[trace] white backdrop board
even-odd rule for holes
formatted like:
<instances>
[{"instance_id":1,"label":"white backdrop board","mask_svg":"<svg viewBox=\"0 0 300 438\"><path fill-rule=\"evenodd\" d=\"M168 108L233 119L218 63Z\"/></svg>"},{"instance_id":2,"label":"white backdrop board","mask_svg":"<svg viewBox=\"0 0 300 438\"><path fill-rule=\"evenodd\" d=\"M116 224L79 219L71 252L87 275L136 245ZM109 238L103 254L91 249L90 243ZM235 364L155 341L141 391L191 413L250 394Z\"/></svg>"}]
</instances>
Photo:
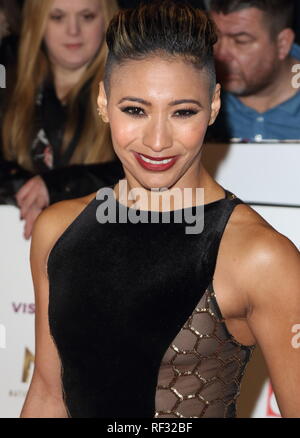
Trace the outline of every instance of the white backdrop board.
<instances>
[{"instance_id":1,"label":"white backdrop board","mask_svg":"<svg viewBox=\"0 0 300 438\"><path fill-rule=\"evenodd\" d=\"M25 240L22 236L23 232L23 224L19 219L19 210L12 206L0 206L0 324L5 327L5 348L0 348L0 418L6 418L18 417L26 394L33 370L34 338L34 295L30 270L29 256L30 242Z\"/></svg>"},{"instance_id":2,"label":"white backdrop board","mask_svg":"<svg viewBox=\"0 0 300 438\"><path fill-rule=\"evenodd\" d=\"M229 189L254 209L278 231L288 237L299 249L300 243L300 143L253 143L249 144L208 144L204 146L203 155L203 161L207 169L223 187ZM238 417L280 417L279 411L269 379L267 370L260 350L258 347L246 369L238 404Z\"/></svg>"},{"instance_id":3,"label":"white backdrop board","mask_svg":"<svg viewBox=\"0 0 300 438\"><path fill-rule=\"evenodd\" d=\"M246 201L251 201L284 205L296 205L300 206L300 144L292 144L288 143L280 144L266 144L208 144L204 146L203 156L203 160L207 167L221 185L232 191L242 199Z\"/></svg>"}]
</instances>

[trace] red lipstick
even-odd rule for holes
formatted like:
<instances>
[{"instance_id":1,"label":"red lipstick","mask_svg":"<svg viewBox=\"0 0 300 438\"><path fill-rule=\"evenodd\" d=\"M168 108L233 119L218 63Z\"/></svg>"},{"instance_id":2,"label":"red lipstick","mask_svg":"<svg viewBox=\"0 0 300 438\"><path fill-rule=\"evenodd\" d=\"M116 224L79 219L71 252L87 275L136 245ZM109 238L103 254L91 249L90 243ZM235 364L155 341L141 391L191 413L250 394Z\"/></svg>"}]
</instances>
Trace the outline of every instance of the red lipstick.
<instances>
[{"instance_id":1,"label":"red lipstick","mask_svg":"<svg viewBox=\"0 0 300 438\"><path fill-rule=\"evenodd\" d=\"M134 154L137 160L142 167L148 170L155 171L162 171L167 170L173 166L177 160L179 156L159 157L152 157L145 154L141 154L134 152ZM157 163L152 163L143 159L143 157L149 160L159 162L156 164ZM169 160L166 164L161 162L165 160Z\"/></svg>"}]
</instances>

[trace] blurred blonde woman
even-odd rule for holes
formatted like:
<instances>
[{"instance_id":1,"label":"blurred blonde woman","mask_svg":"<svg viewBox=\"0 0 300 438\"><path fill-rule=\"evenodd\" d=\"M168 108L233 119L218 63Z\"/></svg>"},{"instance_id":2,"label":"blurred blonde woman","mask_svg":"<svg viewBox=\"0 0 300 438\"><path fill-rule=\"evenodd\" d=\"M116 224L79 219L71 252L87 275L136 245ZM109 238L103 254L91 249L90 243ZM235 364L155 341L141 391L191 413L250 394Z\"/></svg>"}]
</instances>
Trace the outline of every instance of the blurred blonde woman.
<instances>
[{"instance_id":1,"label":"blurred blonde woman","mask_svg":"<svg viewBox=\"0 0 300 438\"><path fill-rule=\"evenodd\" d=\"M104 37L109 21L117 10L117 1L89 0L26 0L23 13L23 23L19 50L17 75L14 89L8 101L4 114L2 128L2 145L4 158L28 172L28 178L20 184L15 194L16 204L20 207L22 219L26 220L24 237L29 239L34 221L43 208L58 200L82 195L82 191L90 193L89 181L92 180L88 164L111 162L115 157L111 143L109 130L99 117L95 98L97 94L99 83L102 79L107 50ZM103 166L103 172L110 176L110 169ZM101 172L101 167L97 166L97 173Z\"/></svg>"}]
</instances>

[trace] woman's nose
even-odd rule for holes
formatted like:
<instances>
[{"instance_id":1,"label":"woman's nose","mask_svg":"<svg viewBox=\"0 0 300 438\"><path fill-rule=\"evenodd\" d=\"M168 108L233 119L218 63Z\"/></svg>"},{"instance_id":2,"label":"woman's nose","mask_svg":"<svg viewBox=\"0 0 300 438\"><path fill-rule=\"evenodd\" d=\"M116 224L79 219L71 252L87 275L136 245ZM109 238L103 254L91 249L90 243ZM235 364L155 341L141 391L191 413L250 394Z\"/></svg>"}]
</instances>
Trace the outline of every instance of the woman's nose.
<instances>
[{"instance_id":1,"label":"woman's nose","mask_svg":"<svg viewBox=\"0 0 300 438\"><path fill-rule=\"evenodd\" d=\"M70 16L68 20L67 21L67 33L72 36L77 36L80 32L80 25L79 18L75 16Z\"/></svg>"},{"instance_id":2,"label":"woman's nose","mask_svg":"<svg viewBox=\"0 0 300 438\"><path fill-rule=\"evenodd\" d=\"M167 148L172 147L172 130L168 121L163 117L155 117L148 123L144 133L143 141L144 145L148 147L154 151L159 152Z\"/></svg>"}]
</instances>

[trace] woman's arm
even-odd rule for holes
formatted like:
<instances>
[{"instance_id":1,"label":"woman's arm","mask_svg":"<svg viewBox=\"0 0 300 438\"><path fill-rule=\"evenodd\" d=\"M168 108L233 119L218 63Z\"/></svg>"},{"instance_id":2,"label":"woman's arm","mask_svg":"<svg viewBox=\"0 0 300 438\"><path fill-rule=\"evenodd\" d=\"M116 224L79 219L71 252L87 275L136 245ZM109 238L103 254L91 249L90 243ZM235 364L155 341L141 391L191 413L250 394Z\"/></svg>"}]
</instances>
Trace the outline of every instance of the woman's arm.
<instances>
[{"instance_id":1,"label":"woman's arm","mask_svg":"<svg viewBox=\"0 0 300 438\"><path fill-rule=\"evenodd\" d=\"M35 317L35 365L32 379L26 399L21 412L21 418L43 418L68 417L63 398L61 382L61 371L60 360L54 343L49 331L48 312L49 285L48 281L46 264L50 250L61 233L76 215L78 210L77 208L70 209L69 203L75 201L67 201L52 206L43 211L35 222L32 238L30 255L31 269L35 295L36 312Z\"/></svg>"},{"instance_id":2,"label":"woman's arm","mask_svg":"<svg viewBox=\"0 0 300 438\"><path fill-rule=\"evenodd\" d=\"M21 218L25 220L24 231L24 238L29 239L31 235L33 224L43 209L49 205L60 201L83 197L98 190L99 188L117 183L124 175L122 164L118 161L87 165L75 165L63 168L54 169L33 177L24 184L18 191L15 196L17 204L20 209Z\"/></svg>"},{"instance_id":3,"label":"woman's arm","mask_svg":"<svg viewBox=\"0 0 300 438\"><path fill-rule=\"evenodd\" d=\"M107 162L106 163L74 165L45 172L40 175L47 187L51 204L64 200L82 197L98 190L99 188L117 183L120 179L124 178L124 172L120 161L118 160Z\"/></svg>"},{"instance_id":4,"label":"woman's arm","mask_svg":"<svg viewBox=\"0 0 300 438\"><path fill-rule=\"evenodd\" d=\"M300 253L293 243L283 235L269 229L265 229L255 237L248 248L247 262L240 273L248 298L250 310L248 317L248 323L263 353L268 369L272 385L282 417L295 418L300 418Z\"/></svg>"},{"instance_id":5,"label":"woman's arm","mask_svg":"<svg viewBox=\"0 0 300 438\"><path fill-rule=\"evenodd\" d=\"M17 202L15 198L15 195L20 188L35 175L33 173L26 170L19 166L17 162L4 160L0 157L0 204L6 204L17 205Z\"/></svg>"}]
</instances>

